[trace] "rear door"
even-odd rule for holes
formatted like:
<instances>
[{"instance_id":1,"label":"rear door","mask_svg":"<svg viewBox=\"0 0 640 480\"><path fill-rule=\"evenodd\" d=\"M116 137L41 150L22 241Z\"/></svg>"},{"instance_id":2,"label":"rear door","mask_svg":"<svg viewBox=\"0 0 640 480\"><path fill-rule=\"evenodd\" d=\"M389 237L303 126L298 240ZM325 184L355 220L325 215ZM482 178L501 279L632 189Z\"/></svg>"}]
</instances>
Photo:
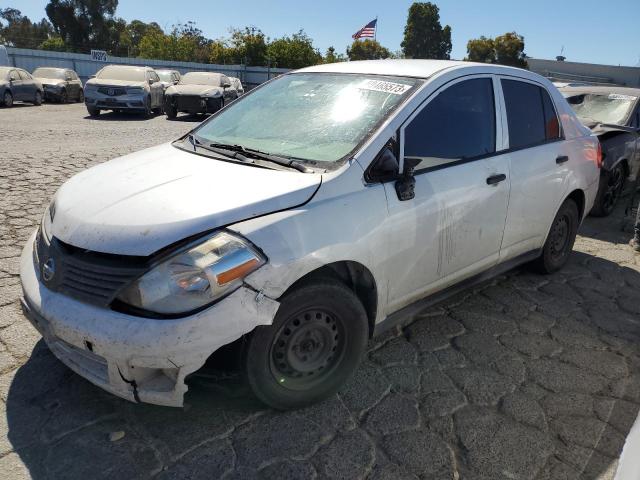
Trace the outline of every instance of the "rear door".
<instances>
[{"instance_id":1,"label":"rear door","mask_svg":"<svg viewBox=\"0 0 640 480\"><path fill-rule=\"evenodd\" d=\"M19 70L19 73L22 83L23 100L28 101L34 101L35 99L37 88L36 83L32 76L27 72L23 70Z\"/></svg>"},{"instance_id":2,"label":"rear door","mask_svg":"<svg viewBox=\"0 0 640 480\"><path fill-rule=\"evenodd\" d=\"M501 98L504 103L504 122L508 136L508 144L503 156L508 159L511 176L511 190L508 214L504 232L501 255L501 260L506 260L542 247L560 202L563 197L567 178L570 173L571 160L569 151L564 144L560 121L551 97L544 86L535 82L515 77L500 76L499 86L502 93Z\"/></svg>"},{"instance_id":3,"label":"rear door","mask_svg":"<svg viewBox=\"0 0 640 480\"><path fill-rule=\"evenodd\" d=\"M418 163L415 172L415 198L407 201L399 200L392 181L385 184L389 213L393 227L389 245L393 252L387 270L390 312L397 310L423 296L437 291L497 264L507 212L509 193L509 178L508 161L495 153L501 146L501 125L494 94L494 78L490 75L475 75L451 81L435 93L414 113L400 130L400 151L404 153L404 161L415 159Z\"/></svg>"}]
</instances>

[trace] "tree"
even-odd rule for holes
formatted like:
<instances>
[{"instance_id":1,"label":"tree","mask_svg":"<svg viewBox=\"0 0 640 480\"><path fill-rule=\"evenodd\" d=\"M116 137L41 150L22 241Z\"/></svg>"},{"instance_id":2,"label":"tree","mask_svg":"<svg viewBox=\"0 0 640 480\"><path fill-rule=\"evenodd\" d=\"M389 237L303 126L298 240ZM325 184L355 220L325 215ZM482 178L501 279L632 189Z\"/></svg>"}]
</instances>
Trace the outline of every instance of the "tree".
<instances>
[{"instance_id":1,"label":"tree","mask_svg":"<svg viewBox=\"0 0 640 480\"><path fill-rule=\"evenodd\" d=\"M509 32L495 38L494 42L496 54L496 63L506 65L523 68L528 68L528 66L524 52L524 37L514 32Z\"/></svg>"},{"instance_id":2,"label":"tree","mask_svg":"<svg viewBox=\"0 0 640 480\"><path fill-rule=\"evenodd\" d=\"M470 61L484 63L495 63L496 58L495 45L493 39L482 36L478 39L473 39L468 41L467 46L467 54L466 61Z\"/></svg>"},{"instance_id":3,"label":"tree","mask_svg":"<svg viewBox=\"0 0 640 480\"><path fill-rule=\"evenodd\" d=\"M231 37L229 41L231 55L234 64L246 64L252 66L264 66L267 62L267 46L268 40L260 29L253 27L246 27L243 29L231 29Z\"/></svg>"},{"instance_id":4,"label":"tree","mask_svg":"<svg viewBox=\"0 0 640 480\"><path fill-rule=\"evenodd\" d=\"M366 39L364 40L355 40L350 47L347 47L347 55L350 60L364 60L385 59L391 57L391 52L375 40Z\"/></svg>"},{"instance_id":5,"label":"tree","mask_svg":"<svg viewBox=\"0 0 640 480\"><path fill-rule=\"evenodd\" d=\"M156 22L146 23L139 20L134 20L129 23L121 34L119 42L120 46L127 49L127 56L131 56L135 57L139 56L139 45L142 39L145 35L154 31L157 32L164 33L161 28Z\"/></svg>"},{"instance_id":6,"label":"tree","mask_svg":"<svg viewBox=\"0 0 640 480\"><path fill-rule=\"evenodd\" d=\"M451 29L448 24L443 28L440 23L439 8L434 4L430 2L417 2L412 4L409 10L407 21L404 32L404 38L401 44L404 56L408 58L420 58L449 59L452 47L451 38Z\"/></svg>"},{"instance_id":7,"label":"tree","mask_svg":"<svg viewBox=\"0 0 640 480\"><path fill-rule=\"evenodd\" d=\"M510 32L492 39L483 36L478 39L472 39L467 44L467 56L464 60L486 63L499 64L513 66L523 68L528 68L524 51L524 38L515 32Z\"/></svg>"},{"instance_id":8,"label":"tree","mask_svg":"<svg viewBox=\"0 0 640 480\"><path fill-rule=\"evenodd\" d=\"M330 46L327 50L324 57L323 62L326 63L334 63L346 61L345 55L341 54L337 54L335 48L336 47Z\"/></svg>"},{"instance_id":9,"label":"tree","mask_svg":"<svg viewBox=\"0 0 640 480\"><path fill-rule=\"evenodd\" d=\"M42 50L57 51L63 52L66 51L66 46L62 38L58 37L52 37L47 39L40 44L38 48Z\"/></svg>"},{"instance_id":10,"label":"tree","mask_svg":"<svg viewBox=\"0 0 640 480\"><path fill-rule=\"evenodd\" d=\"M120 33L127 24L122 20L113 19L118 4L118 0L50 0L44 9L56 33L62 38L69 49L76 51L87 51L93 48L101 48L112 52L118 45Z\"/></svg>"},{"instance_id":11,"label":"tree","mask_svg":"<svg viewBox=\"0 0 640 480\"><path fill-rule=\"evenodd\" d=\"M36 49L53 34L53 29L50 23L44 19L37 23L33 22L27 17L22 15L21 11L13 8L0 9L0 43L4 43L15 47Z\"/></svg>"},{"instance_id":12,"label":"tree","mask_svg":"<svg viewBox=\"0 0 640 480\"><path fill-rule=\"evenodd\" d=\"M322 62L322 57L318 50L313 47L312 39L306 35L302 29L290 37L286 36L275 40L269 43L267 47L267 59L271 65L286 68L296 69L317 64Z\"/></svg>"}]
</instances>

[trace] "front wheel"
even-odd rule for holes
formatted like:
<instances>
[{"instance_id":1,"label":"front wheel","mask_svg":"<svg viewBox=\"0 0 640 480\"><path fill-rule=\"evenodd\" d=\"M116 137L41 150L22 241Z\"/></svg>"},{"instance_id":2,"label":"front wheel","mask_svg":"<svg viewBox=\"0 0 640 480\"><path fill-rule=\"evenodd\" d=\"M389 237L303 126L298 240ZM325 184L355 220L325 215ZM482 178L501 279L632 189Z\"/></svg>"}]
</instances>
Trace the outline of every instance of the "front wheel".
<instances>
[{"instance_id":1,"label":"front wheel","mask_svg":"<svg viewBox=\"0 0 640 480\"><path fill-rule=\"evenodd\" d=\"M601 173L598 190L594 204L590 214L599 217L604 217L610 215L613 211L623 191L625 182L625 170L623 165L619 164L609 171L603 170Z\"/></svg>"},{"instance_id":2,"label":"front wheel","mask_svg":"<svg viewBox=\"0 0 640 480\"><path fill-rule=\"evenodd\" d=\"M13 106L13 97L11 93L11 92L6 91L4 94L3 99L3 103L5 107L9 108Z\"/></svg>"},{"instance_id":3,"label":"front wheel","mask_svg":"<svg viewBox=\"0 0 640 480\"><path fill-rule=\"evenodd\" d=\"M91 117L95 117L99 116L101 111L99 109L92 107L87 106L87 110L89 114Z\"/></svg>"},{"instance_id":4,"label":"front wheel","mask_svg":"<svg viewBox=\"0 0 640 480\"><path fill-rule=\"evenodd\" d=\"M562 205L556 215L553 222L548 236L540 256L532 262L532 267L540 273L548 274L553 273L559 270L567 263L574 245L579 223L579 211L575 202L571 199L567 199Z\"/></svg>"},{"instance_id":5,"label":"front wheel","mask_svg":"<svg viewBox=\"0 0 640 480\"><path fill-rule=\"evenodd\" d=\"M167 100L166 102L165 100L164 110L166 115L168 119L175 119L177 116L177 108L174 103L169 100Z\"/></svg>"},{"instance_id":6,"label":"front wheel","mask_svg":"<svg viewBox=\"0 0 640 480\"><path fill-rule=\"evenodd\" d=\"M80 90L78 95L77 102L79 103L83 103L84 101L84 95L83 90Z\"/></svg>"},{"instance_id":7,"label":"front wheel","mask_svg":"<svg viewBox=\"0 0 640 480\"><path fill-rule=\"evenodd\" d=\"M62 90L61 94L60 95L60 99L59 99L61 104L65 104L68 103L68 95L66 91L67 90Z\"/></svg>"},{"instance_id":8,"label":"front wheel","mask_svg":"<svg viewBox=\"0 0 640 480\"><path fill-rule=\"evenodd\" d=\"M284 296L272 326L259 326L253 331L245 345L244 356L244 367L248 382L255 395L264 403L276 409L293 409L307 406L333 395L356 369L367 344L369 334L367 315L361 303L351 290L337 280L323 279L300 287Z\"/></svg>"},{"instance_id":9,"label":"front wheel","mask_svg":"<svg viewBox=\"0 0 640 480\"><path fill-rule=\"evenodd\" d=\"M42 94L38 89L35 94L34 103L34 105L39 106L42 104Z\"/></svg>"}]
</instances>

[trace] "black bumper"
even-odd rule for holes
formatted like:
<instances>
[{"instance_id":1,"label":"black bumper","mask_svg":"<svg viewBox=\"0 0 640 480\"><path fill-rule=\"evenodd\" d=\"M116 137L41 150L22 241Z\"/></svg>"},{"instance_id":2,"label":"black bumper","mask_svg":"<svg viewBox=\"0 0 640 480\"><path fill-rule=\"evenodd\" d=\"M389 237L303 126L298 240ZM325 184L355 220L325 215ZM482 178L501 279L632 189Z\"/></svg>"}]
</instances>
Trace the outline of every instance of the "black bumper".
<instances>
[{"instance_id":1,"label":"black bumper","mask_svg":"<svg viewBox=\"0 0 640 480\"><path fill-rule=\"evenodd\" d=\"M215 98L196 96L179 95L181 96L175 96L167 97L167 101L174 105L178 112L199 113L214 113L220 109L222 105L222 98Z\"/></svg>"}]
</instances>

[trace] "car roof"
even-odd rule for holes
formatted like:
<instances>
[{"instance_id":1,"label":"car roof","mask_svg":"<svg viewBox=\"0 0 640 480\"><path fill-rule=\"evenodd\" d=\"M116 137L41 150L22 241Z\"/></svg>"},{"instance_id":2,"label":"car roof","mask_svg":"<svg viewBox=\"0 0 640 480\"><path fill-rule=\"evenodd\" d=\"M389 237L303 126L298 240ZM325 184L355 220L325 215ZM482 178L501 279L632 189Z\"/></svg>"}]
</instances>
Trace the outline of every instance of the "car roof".
<instances>
[{"instance_id":1,"label":"car roof","mask_svg":"<svg viewBox=\"0 0 640 480\"><path fill-rule=\"evenodd\" d=\"M126 69L137 69L150 70L154 70L150 67L146 66L133 65L113 64L109 64L102 67L104 68L111 67Z\"/></svg>"},{"instance_id":2,"label":"car roof","mask_svg":"<svg viewBox=\"0 0 640 480\"><path fill-rule=\"evenodd\" d=\"M616 86L588 86L568 86L559 88L560 91L564 93L569 93L582 94L587 93L616 94L636 96L640 96L640 88Z\"/></svg>"},{"instance_id":3,"label":"car roof","mask_svg":"<svg viewBox=\"0 0 640 480\"><path fill-rule=\"evenodd\" d=\"M296 71L296 73L316 72L321 73L344 73L365 74L427 78L442 70L455 68L459 69L477 67L490 67L491 71L498 73L504 71L504 73L517 71L523 73L522 69L497 65L463 61L443 60L403 59L385 59L378 60L352 61L318 65L304 68Z\"/></svg>"}]
</instances>

